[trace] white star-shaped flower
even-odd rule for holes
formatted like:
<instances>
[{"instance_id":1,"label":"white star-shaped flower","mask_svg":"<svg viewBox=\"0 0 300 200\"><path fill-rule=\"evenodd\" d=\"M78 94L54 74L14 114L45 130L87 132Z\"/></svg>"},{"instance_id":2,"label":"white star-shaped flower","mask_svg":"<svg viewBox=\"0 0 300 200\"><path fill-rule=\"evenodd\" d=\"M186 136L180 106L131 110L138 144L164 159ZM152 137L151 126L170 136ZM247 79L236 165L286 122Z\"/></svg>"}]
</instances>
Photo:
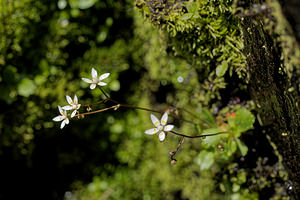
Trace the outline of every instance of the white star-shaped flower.
<instances>
[{"instance_id":1,"label":"white star-shaped flower","mask_svg":"<svg viewBox=\"0 0 300 200\"><path fill-rule=\"evenodd\" d=\"M165 112L162 117L160 121L152 114L150 115L151 117L152 122L156 128L153 128L145 131L146 134L152 135L158 133L160 142L161 141L164 141L165 137L165 132L167 132L171 131L174 127L174 125L167 125L168 116L167 112Z\"/></svg>"},{"instance_id":2,"label":"white star-shaped flower","mask_svg":"<svg viewBox=\"0 0 300 200\"><path fill-rule=\"evenodd\" d=\"M74 110L71 115L71 118L73 118L77 112L77 111L80 107L82 105L78 103L78 100L77 95L75 95L73 101L72 98L70 96L66 95L67 102L71 105L68 105L61 108L64 110Z\"/></svg>"},{"instance_id":3,"label":"white star-shaped flower","mask_svg":"<svg viewBox=\"0 0 300 200\"><path fill-rule=\"evenodd\" d=\"M93 67L91 73L92 77L92 80L91 80L87 78L82 78L83 81L91 84L90 87L90 89L94 89L97 85L102 86L108 85L104 82L101 81L106 78L111 74L109 73L105 73L98 77L97 72Z\"/></svg>"},{"instance_id":4,"label":"white star-shaped flower","mask_svg":"<svg viewBox=\"0 0 300 200\"><path fill-rule=\"evenodd\" d=\"M57 116L58 117L53 118L53 121L62 121L60 128L62 129L65 125L65 124L69 124L69 120L67 116L67 112L64 110L59 106L58 107L59 111L61 115Z\"/></svg>"}]
</instances>

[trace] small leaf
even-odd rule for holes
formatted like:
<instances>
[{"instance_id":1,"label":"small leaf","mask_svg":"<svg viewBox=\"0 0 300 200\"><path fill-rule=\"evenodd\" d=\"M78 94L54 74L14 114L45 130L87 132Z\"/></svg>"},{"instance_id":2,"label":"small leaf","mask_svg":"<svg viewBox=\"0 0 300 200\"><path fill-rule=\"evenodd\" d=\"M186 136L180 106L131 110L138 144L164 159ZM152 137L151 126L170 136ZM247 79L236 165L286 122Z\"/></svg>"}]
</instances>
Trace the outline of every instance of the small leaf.
<instances>
[{"instance_id":1,"label":"small leaf","mask_svg":"<svg viewBox=\"0 0 300 200\"><path fill-rule=\"evenodd\" d=\"M30 95L34 94L36 87L36 86L33 81L27 78L25 78L19 83L18 87L18 91L19 95L26 97L30 96Z\"/></svg>"},{"instance_id":2,"label":"small leaf","mask_svg":"<svg viewBox=\"0 0 300 200\"><path fill-rule=\"evenodd\" d=\"M199 166L200 164L200 170L204 170L208 169L213 165L214 161L214 154L213 152L209 152L204 150L202 151L201 151L196 160L196 162Z\"/></svg>"},{"instance_id":3,"label":"small leaf","mask_svg":"<svg viewBox=\"0 0 300 200\"><path fill-rule=\"evenodd\" d=\"M196 13L197 11L197 4L194 2L188 2L186 6L186 7L188 11L188 12L192 13Z\"/></svg>"},{"instance_id":4,"label":"small leaf","mask_svg":"<svg viewBox=\"0 0 300 200\"><path fill-rule=\"evenodd\" d=\"M199 134L201 134L201 129L199 125L197 124L196 123L195 128L196 132Z\"/></svg>"},{"instance_id":5,"label":"small leaf","mask_svg":"<svg viewBox=\"0 0 300 200\"><path fill-rule=\"evenodd\" d=\"M221 65L217 66L216 71L216 75L219 77L225 76L224 75L226 72L228 68L228 63L225 61L223 61Z\"/></svg>"},{"instance_id":6,"label":"small leaf","mask_svg":"<svg viewBox=\"0 0 300 200\"><path fill-rule=\"evenodd\" d=\"M215 125L216 127L216 124L214 118L208 109L205 108L204 107L199 115L200 118L204 121L210 125Z\"/></svg>"},{"instance_id":7,"label":"small leaf","mask_svg":"<svg viewBox=\"0 0 300 200\"><path fill-rule=\"evenodd\" d=\"M224 132L222 129L218 128L211 128L203 130L202 135L206 135L213 134L217 133Z\"/></svg>"},{"instance_id":8,"label":"small leaf","mask_svg":"<svg viewBox=\"0 0 300 200\"><path fill-rule=\"evenodd\" d=\"M69 3L71 7L72 8L87 9L93 6L98 0L69 0Z\"/></svg>"},{"instance_id":9,"label":"small leaf","mask_svg":"<svg viewBox=\"0 0 300 200\"><path fill-rule=\"evenodd\" d=\"M240 185L239 185L235 183L233 183L232 191L235 192L239 191L240 189Z\"/></svg>"},{"instance_id":10,"label":"small leaf","mask_svg":"<svg viewBox=\"0 0 300 200\"><path fill-rule=\"evenodd\" d=\"M190 19L193 15L193 13L186 13L182 16L181 17L182 20L186 20Z\"/></svg>"},{"instance_id":11,"label":"small leaf","mask_svg":"<svg viewBox=\"0 0 300 200\"><path fill-rule=\"evenodd\" d=\"M216 147L219 142L220 142L221 138L224 135L215 135L213 136L207 136L203 141L203 145L209 147L211 146ZM207 135L217 133L223 132L224 131L218 128L211 128L209 129L203 130L203 131L201 135Z\"/></svg>"},{"instance_id":12,"label":"small leaf","mask_svg":"<svg viewBox=\"0 0 300 200\"><path fill-rule=\"evenodd\" d=\"M236 112L236 116L234 121L235 125L239 130L240 132L244 132L252 128L255 121L255 117L254 116L251 112L244 108L242 108Z\"/></svg>"},{"instance_id":13,"label":"small leaf","mask_svg":"<svg viewBox=\"0 0 300 200\"><path fill-rule=\"evenodd\" d=\"M236 141L240 150L242 156L245 156L246 155L248 151L248 147L237 138L235 138Z\"/></svg>"}]
</instances>

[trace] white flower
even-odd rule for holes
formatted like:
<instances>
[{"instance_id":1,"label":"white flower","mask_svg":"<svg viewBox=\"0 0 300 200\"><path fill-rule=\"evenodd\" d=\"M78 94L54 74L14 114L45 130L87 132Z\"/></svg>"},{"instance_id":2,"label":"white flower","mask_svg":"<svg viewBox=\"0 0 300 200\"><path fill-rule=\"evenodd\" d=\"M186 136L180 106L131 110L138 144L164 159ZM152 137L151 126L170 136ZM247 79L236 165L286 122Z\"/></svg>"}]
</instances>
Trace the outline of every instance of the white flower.
<instances>
[{"instance_id":1,"label":"white flower","mask_svg":"<svg viewBox=\"0 0 300 200\"><path fill-rule=\"evenodd\" d=\"M74 110L71 115L71 117L72 119L75 115L78 109L80 108L81 104L78 103L78 99L76 95L75 94L73 101L72 98L70 96L66 95L67 102L71 105L68 105L61 108L64 110Z\"/></svg>"},{"instance_id":2,"label":"white flower","mask_svg":"<svg viewBox=\"0 0 300 200\"><path fill-rule=\"evenodd\" d=\"M58 107L59 111L61 115L57 116L58 117L53 118L53 121L62 121L60 128L62 129L65 125L65 124L69 124L69 120L67 116L67 112L64 110L59 106Z\"/></svg>"},{"instance_id":3,"label":"white flower","mask_svg":"<svg viewBox=\"0 0 300 200\"><path fill-rule=\"evenodd\" d=\"M160 121L152 114L150 115L151 117L152 122L156 128L153 128L145 131L146 134L152 135L158 133L160 142L161 141L164 141L165 137L165 132L167 132L171 131L174 127L174 125L167 125L168 116L167 112L165 112L162 117Z\"/></svg>"},{"instance_id":4,"label":"white flower","mask_svg":"<svg viewBox=\"0 0 300 200\"><path fill-rule=\"evenodd\" d=\"M83 81L91 84L90 87L90 89L94 89L98 83L99 86L103 86L108 85L104 82L101 81L106 78L111 74L109 73L105 73L98 77L97 75L97 71L93 68L92 69L92 73L91 71L92 79L92 80L86 78L82 78Z\"/></svg>"}]
</instances>

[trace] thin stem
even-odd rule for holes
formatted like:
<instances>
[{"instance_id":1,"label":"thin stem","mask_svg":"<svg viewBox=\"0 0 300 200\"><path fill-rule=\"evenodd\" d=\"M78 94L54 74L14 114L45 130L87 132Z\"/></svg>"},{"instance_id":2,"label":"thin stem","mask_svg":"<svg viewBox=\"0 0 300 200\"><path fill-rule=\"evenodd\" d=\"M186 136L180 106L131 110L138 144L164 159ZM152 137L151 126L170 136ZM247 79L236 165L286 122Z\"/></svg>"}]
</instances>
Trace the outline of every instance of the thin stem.
<instances>
[{"instance_id":1,"label":"thin stem","mask_svg":"<svg viewBox=\"0 0 300 200\"><path fill-rule=\"evenodd\" d=\"M90 106L104 103L109 100L107 99L106 99L93 103L83 105L83 106L90 107Z\"/></svg>"},{"instance_id":2,"label":"thin stem","mask_svg":"<svg viewBox=\"0 0 300 200\"><path fill-rule=\"evenodd\" d=\"M104 95L105 95L106 99L111 99L109 97L104 91L101 87L102 86L98 86L98 87Z\"/></svg>"},{"instance_id":3,"label":"thin stem","mask_svg":"<svg viewBox=\"0 0 300 200\"><path fill-rule=\"evenodd\" d=\"M77 117L81 116L93 114L102 112L112 109L119 108L120 106L120 104L118 104L107 108L105 108L98 110L90 112L83 113L75 115L75 116L79 116Z\"/></svg>"},{"instance_id":4,"label":"thin stem","mask_svg":"<svg viewBox=\"0 0 300 200\"><path fill-rule=\"evenodd\" d=\"M122 107L135 109L144 110L146 111L160 113L162 114L165 113L160 111L147 108L145 108L137 106L126 104L119 103L119 102L113 99L109 98L109 97L99 85L98 89L99 88L104 95L105 95L106 99L103 100L95 103L93 104L89 104L85 105L88 106L98 104L105 103L106 101L110 101L119 105L119 107ZM174 116L173 117L178 119L192 124L197 124L193 122L194 121L184 119L182 118L177 117L176 115L172 115L170 116ZM92 113L94 112L90 112L88 113Z\"/></svg>"},{"instance_id":5,"label":"thin stem","mask_svg":"<svg viewBox=\"0 0 300 200\"><path fill-rule=\"evenodd\" d=\"M169 153L171 160L171 164L176 164L177 160L173 157L176 155L180 148L183 143L184 139L184 137L183 135L179 142L177 146L176 150L169 152Z\"/></svg>"},{"instance_id":6,"label":"thin stem","mask_svg":"<svg viewBox=\"0 0 300 200\"><path fill-rule=\"evenodd\" d=\"M132 105L126 104L120 104L120 106L128 108L130 108L142 110L153 112L159 113L163 113L160 111L147 108L140 107Z\"/></svg>"},{"instance_id":7,"label":"thin stem","mask_svg":"<svg viewBox=\"0 0 300 200\"><path fill-rule=\"evenodd\" d=\"M107 98L107 100L117 104L120 104L120 107L123 107L135 109L143 110L151 112L159 113L163 114L164 112L152 109L141 107L128 104L124 104L120 103L117 101L110 98ZM192 121L177 117L176 115L170 115L173 116L175 118L179 119L186 122L193 124L197 124Z\"/></svg>"},{"instance_id":8,"label":"thin stem","mask_svg":"<svg viewBox=\"0 0 300 200\"><path fill-rule=\"evenodd\" d=\"M190 136L183 134L178 133L174 131L170 131L169 133L172 133L176 135L185 137L190 138L202 138L210 136L218 135L227 133L229 132L221 132L212 134L202 135L194 136Z\"/></svg>"}]
</instances>

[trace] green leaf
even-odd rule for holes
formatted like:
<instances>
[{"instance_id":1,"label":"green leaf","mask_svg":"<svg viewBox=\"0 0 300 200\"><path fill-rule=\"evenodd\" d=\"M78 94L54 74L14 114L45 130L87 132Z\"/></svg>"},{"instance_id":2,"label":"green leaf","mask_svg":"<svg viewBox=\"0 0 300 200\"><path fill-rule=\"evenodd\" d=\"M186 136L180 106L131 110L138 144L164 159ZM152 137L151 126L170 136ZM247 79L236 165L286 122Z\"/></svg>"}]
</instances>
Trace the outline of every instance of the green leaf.
<instances>
[{"instance_id":1,"label":"green leaf","mask_svg":"<svg viewBox=\"0 0 300 200\"><path fill-rule=\"evenodd\" d=\"M216 127L216 124L214 118L208 109L204 108L203 108L201 113L199 115L200 118L204 121L210 125L215 125Z\"/></svg>"},{"instance_id":2,"label":"green leaf","mask_svg":"<svg viewBox=\"0 0 300 200\"><path fill-rule=\"evenodd\" d=\"M236 141L240 150L242 156L245 156L246 155L248 151L248 147L237 138L235 138Z\"/></svg>"},{"instance_id":3,"label":"green leaf","mask_svg":"<svg viewBox=\"0 0 300 200\"><path fill-rule=\"evenodd\" d=\"M230 139L229 141L228 139L228 145L227 143L228 147L228 153L227 151L228 156L230 156L234 153L235 153L237 149L237 145L236 141L234 141Z\"/></svg>"},{"instance_id":4,"label":"green leaf","mask_svg":"<svg viewBox=\"0 0 300 200\"><path fill-rule=\"evenodd\" d=\"M187 6L186 7L189 13L196 13L197 11L197 4L194 2L188 2Z\"/></svg>"},{"instance_id":5,"label":"green leaf","mask_svg":"<svg viewBox=\"0 0 300 200\"><path fill-rule=\"evenodd\" d=\"M210 136L206 137L203 141L203 145L209 147L211 146L216 147L218 143L219 143L221 138L224 135L217 135L213 136ZM222 132L224 131L218 128L211 128L209 129L203 130L202 134L200 135L206 135Z\"/></svg>"},{"instance_id":6,"label":"green leaf","mask_svg":"<svg viewBox=\"0 0 300 200\"><path fill-rule=\"evenodd\" d=\"M232 191L235 192L239 191L240 189L240 185L239 185L235 183L233 183Z\"/></svg>"},{"instance_id":7,"label":"green leaf","mask_svg":"<svg viewBox=\"0 0 300 200\"><path fill-rule=\"evenodd\" d=\"M201 134L201 128L198 124L194 124L196 125L194 126L197 133L200 134Z\"/></svg>"},{"instance_id":8,"label":"green leaf","mask_svg":"<svg viewBox=\"0 0 300 200\"><path fill-rule=\"evenodd\" d=\"M25 78L19 83L18 88L18 94L22 96L27 97L33 94L34 94L36 87L36 86L33 81L27 78Z\"/></svg>"},{"instance_id":9,"label":"green leaf","mask_svg":"<svg viewBox=\"0 0 300 200\"><path fill-rule=\"evenodd\" d=\"M72 8L87 9L93 6L98 0L69 0L69 3L71 7Z\"/></svg>"},{"instance_id":10,"label":"green leaf","mask_svg":"<svg viewBox=\"0 0 300 200\"><path fill-rule=\"evenodd\" d=\"M223 61L222 64L217 66L216 71L216 75L219 77L225 76L224 75L226 72L228 68L228 63L225 61Z\"/></svg>"},{"instance_id":11,"label":"green leaf","mask_svg":"<svg viewBox=\"0 0 300 200\"><path fill-rule=\"evenodd\" d=\"M199 166L200 164L200 170L204 170L208 169L213 165L214 161L214 154L213 152L209 152L204 150L205 151L201 151L196 160L196 162Z\"/></svg>"},{"instance_id":12,"label":"green leaf","mask_svg":"<svg viewBox=\"0 0 300 200\"><path fill-rule=\"evenodd\" d=\"M235 125L238 129L240 132L244 132L252 128L255 121L255 117L254 116L251 112L244 108L242 108L236 112L236 116L234 121Z\"/></svg>"},{"instance_id":13,"label":"green leaf","mask_svg":"<svg viewBox=\"0 0 300 200\"><path fill-rule=\"evenodd\" d=\"M203 130L202 135L206 135L213 134L217 133L224 132L222 129L218 128L211 128Z\"/></svg>"},{"instance_id":14,"label":"green leaf","mask_svg":"<svg viewBox=\"0 0 300 200\"><path fill-rule=\"evenodd\" d=\"M187 20L190 19L193 15L193 13L185 13L185 14L181 16L182 21L183 20Z\"/></svg>"}]
</instances>

